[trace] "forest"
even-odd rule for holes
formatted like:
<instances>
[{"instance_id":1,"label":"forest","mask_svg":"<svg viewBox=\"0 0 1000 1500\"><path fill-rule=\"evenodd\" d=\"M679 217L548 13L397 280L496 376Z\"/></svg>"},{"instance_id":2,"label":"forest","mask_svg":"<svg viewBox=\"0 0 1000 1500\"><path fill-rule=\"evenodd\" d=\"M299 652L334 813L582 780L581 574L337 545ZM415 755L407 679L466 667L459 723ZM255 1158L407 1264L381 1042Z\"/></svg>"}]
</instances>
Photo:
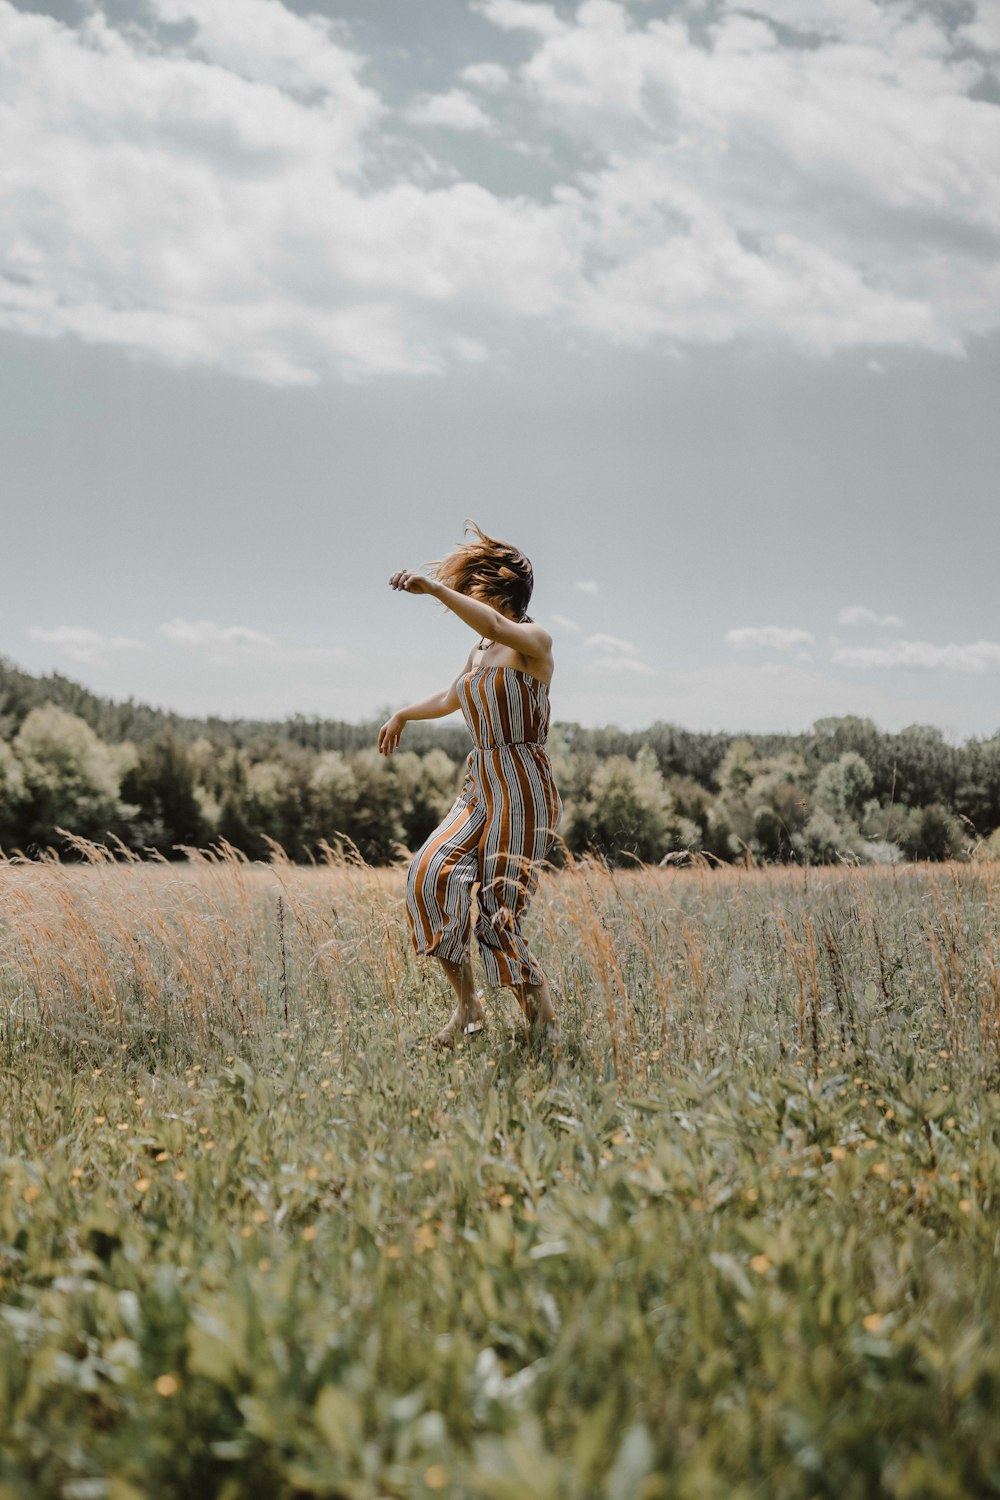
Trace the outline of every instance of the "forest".
<instances>
[{"instance_id":1,"label":"forest","mask_svg":"<svg viewBox=\"0 0 1000 1500\"><path fill-rule=\"evenodd\" d=\"M296 862L314 861L331 849L355 850L370 864L389 864L420 843L450 805L461 782L469 741L459 717L439 725L409 724L402 749L387 760L374 749L377 726L297 716L281 721L198 719L99 696L60 674L35 676L0 658L0 851L35 856L69 848L64 832L167 860L223 841L250 858L267 858L275 842ZM558 723L550 736L550 750L564 806L560 856L593 852L613 864L680 862L700 855L712 863L874 863L961 858L977 850L1000 857L1000 733L953 745L933 726L917 725L886 733L866 718L822 718L803 734L697 733L663 722L635 732Z\"/></svg>"}]
</instances>

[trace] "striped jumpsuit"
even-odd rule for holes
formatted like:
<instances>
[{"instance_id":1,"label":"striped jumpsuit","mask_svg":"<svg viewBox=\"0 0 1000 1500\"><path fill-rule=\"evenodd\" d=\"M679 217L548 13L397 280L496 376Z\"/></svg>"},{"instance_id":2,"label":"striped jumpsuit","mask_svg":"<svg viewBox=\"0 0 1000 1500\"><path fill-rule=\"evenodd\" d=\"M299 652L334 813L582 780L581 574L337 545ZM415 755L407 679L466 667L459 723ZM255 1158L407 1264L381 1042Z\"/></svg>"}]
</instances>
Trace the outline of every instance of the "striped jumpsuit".
<instances>
[{"instance_id":1,"label":"striped jumpsuit","mask_svg":"<svg viewBox=\"0 0 1000 1500\"><path fill-rule=\"evenodd\" d=\"M550 712L546 685L518 668L489 664L458 679L460 705L474 740L464 783L454 806L412 859L408 872L406 898L416 952L460 963L468 950L473 886L479 882L476 936L489 984L499 986L542 983L542 973L521 931L521 921L537 881L537 866L549 852L562 809L545 746Z\"/></svg>"}]
</instances>

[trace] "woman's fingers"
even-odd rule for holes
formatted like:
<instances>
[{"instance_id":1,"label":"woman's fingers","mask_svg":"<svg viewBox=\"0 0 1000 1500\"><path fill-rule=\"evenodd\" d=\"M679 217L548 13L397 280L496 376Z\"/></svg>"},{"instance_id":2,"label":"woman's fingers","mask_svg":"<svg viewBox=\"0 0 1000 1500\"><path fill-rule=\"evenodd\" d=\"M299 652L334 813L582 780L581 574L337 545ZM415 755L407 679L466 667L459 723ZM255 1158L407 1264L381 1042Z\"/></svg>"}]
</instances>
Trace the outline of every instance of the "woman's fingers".
<instances>
[{"instance_id":1,"label":"woman's fingers","mask_svg":"<svg viewBox=\"0 0 1000 1500\"><path fill-rule=\"evenodd\" d=\"M391 755L398 746L401 738L402 728L391 719L383 724L378 732L377 745L379 752L385 755Z\"/></svg>"},{"instance_id":2,"label":"woman's fingers","mask_svg":"<svg viewBox=\"0 0 1000 1500\"><path fill-rule=\"evenodd\" d=\"M391 576L389 581L392 588L398 590L417 593L426 592L427 581L422 575L406 570L401 570Z\"/></svg>"}]
</instances>

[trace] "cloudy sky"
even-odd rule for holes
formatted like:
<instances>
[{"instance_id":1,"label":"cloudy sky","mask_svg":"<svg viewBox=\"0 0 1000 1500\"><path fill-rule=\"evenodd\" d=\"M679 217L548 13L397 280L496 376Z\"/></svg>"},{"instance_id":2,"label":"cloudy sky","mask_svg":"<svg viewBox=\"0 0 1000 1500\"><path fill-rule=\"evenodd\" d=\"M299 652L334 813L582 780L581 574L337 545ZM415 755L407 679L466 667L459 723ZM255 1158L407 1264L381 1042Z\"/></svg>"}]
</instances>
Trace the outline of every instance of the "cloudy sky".
<instances>
[{"instance_id":1,"label":"cloudy sky","mask_svg":"<svg viewBox=\"0 0 1000 1500\"><path fill-rule=\"evenodd\" d=\"M468 516L525 548L536 566L535 612L557 641L556 717L637 726L664 718L695 728L799 729L825 713L862 712L886 727L930 721L954 737L1000 731L1000 420L1000 5L994 0L362 0L0 0L0 653L33 670L60 669L100 691L199 713L369 715L445 685L465 660L467 631L430 601L391 594L387 576L447 551Z\"/></svg>"}]
</instances>

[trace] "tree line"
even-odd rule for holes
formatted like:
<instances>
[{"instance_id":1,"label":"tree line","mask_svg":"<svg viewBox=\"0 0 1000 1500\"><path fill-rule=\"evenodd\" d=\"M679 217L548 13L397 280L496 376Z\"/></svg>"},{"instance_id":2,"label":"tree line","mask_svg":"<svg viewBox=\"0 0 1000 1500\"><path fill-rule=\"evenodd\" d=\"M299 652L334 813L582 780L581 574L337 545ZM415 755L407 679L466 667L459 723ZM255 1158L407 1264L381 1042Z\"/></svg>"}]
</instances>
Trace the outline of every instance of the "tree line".
<instances>
[{"instance_id":1,"label":"tree line","mask_svg":"<svg viewBox=\"0 0 1000 1500\"><path fill-rule=\"evenodd\" d=\"M461 721L407 726L405 748L386 760L373 748L377 726L295 716L283 721L194 719L135 703L114 703L57 674L38 678L0 659L0 849L32 854L66 845L58 830L168 858L223 839L253 858L266 857L274 840L299 862L314 858L327 846L352 846L373 863L388 863L417 846L450 806L462 779L469 741ZM565 809L560 834L571 853L594 851L613 862L656 862L698 853L717 861L826 862L953 858L983 846L1000 856L1000 734L952 745L933 727L917 725L889 734L862 717L824 718L799 735L698 733L660 722L641 732L556 725L549 746Z\"/></svg>"}]
</instances>

